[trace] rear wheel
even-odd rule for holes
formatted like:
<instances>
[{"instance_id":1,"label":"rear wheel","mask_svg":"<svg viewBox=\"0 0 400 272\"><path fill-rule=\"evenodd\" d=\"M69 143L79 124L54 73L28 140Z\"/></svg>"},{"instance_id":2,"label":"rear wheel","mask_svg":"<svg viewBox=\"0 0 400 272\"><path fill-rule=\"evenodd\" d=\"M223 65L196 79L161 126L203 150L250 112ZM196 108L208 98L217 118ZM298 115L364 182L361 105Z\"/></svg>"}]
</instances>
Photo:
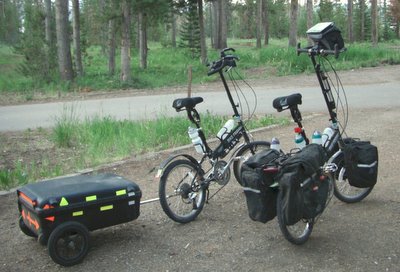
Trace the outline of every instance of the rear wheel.
<instances>
[{"instance_id":1,"label":"rear wheel","mask_svg":"<svg viewBox=\"0 0 400 272\"><path fill-rule=\"evenodd\" d=\"M206 194L205 189L200 189L200 179L202 178L199 174L198 166L187 160L177 160L170 163L165 169L160 179L159 192L160 203L165 213L173 220L180 223L187 223L193 221L201 212L204 206Z\"/></svg>"},{"instance_id":2,"label":"rear wheel","mask_svg":"<svg viewBox=\"0 0 400 272\"><path fill-rule=\"evenodd\" d=\"M302 219L298 222L292 225L288 225L285 218L285 212L283 202L283 197L284 195L281 189L278 194L277 201L277 214L279 226L282 233L287 240L292 243L298 245L304 244L310 236L313 228L314 223L314 219L307 219L309 220Z\"/></svg>"},{"instance_id":3,"label":"rear wheel","mask_svg":"<svg viewBox=\"0 0 400 272\"><path fill-rule=\"evenodd\" d=\"M250 157L259 152L262 150L268 149L270 148L270 144L269 142L261 141L253 141L255 142L251 142L248 144L243 146L238 152L236 156L241 158L239 160L235 160L233 164L233 167L234 175L239 184L242 185L242 184L240 176L241 172L241 168L244 162L246 162Z\"/></svg>"},{"instance_id":4,"label":"rear wheel","mask_svg":"<svg viewBox=\"0 0 400 272\"><path fill-rule=\"evenodd\" d=\"M338 151L332 158L332 162L337 165L338 169L334 174L334 195L340 200L347 203L355 203L360 201L364 199L372 191L373 187L363 188L358 188L350 185L346 173L346 169L344 166L344 155L342 151Z\"/></svg>"}]
</instances>

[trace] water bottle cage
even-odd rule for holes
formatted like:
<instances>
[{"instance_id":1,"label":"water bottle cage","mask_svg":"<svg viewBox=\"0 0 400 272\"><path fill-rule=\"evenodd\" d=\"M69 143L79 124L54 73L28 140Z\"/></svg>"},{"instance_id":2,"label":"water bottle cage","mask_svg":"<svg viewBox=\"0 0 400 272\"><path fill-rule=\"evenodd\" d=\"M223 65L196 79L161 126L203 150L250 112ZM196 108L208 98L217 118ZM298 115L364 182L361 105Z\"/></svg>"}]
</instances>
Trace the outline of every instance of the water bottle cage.
<instances>
[{"instance_id":1,"label":"water bottle cage","mask_svg":"<svg viewBox=\"0 0 400 272\"><path fill-rule=\"evenodd\" d=\"M242 135L243 135L242 131L242 127L237 127L237 128L229 133L228 134L221 142L222 144L225 148L230 150L234 148L235 145L239 142Z\"/></svg>"}]
</instances>

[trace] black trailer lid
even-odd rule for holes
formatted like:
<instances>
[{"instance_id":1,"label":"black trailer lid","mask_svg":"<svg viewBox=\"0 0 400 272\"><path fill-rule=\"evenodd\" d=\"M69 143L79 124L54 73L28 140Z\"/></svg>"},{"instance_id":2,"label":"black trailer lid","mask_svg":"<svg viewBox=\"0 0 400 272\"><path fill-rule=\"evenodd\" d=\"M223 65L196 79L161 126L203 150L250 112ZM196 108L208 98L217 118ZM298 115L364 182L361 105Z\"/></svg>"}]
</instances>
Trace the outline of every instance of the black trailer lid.
<instances>
[{"instance_id":1,"label":"black trailer lid","mask_svg":"<svg viewBox=\"0 0 400 272\"><path fill-rule=\"evenodd\" d=\"M75 203L98 200L105 197L127 195L134 196L140 200L141 194L139 186L134 182L127 180L120 176L110 173L104 173L106 174L92 175L85 175L59 178L25 185L17 191L21 192L31 199L36 201L38 207L42 207L46 204L56 205L62 206Z\"/></svg>"}]
</instances>

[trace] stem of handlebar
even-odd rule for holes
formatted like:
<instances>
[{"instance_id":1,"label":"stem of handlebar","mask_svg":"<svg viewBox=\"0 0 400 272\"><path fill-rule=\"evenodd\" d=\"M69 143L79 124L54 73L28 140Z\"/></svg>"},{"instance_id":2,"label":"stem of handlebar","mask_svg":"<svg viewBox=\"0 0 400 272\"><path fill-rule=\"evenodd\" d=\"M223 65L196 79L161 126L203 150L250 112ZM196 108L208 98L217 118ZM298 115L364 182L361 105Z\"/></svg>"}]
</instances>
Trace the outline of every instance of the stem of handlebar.
<instances>
[{"instance_id":1,"label":"stem of handlebar","mask_svg":"<svg viewBox=\"0 0 400 272\"><path fill-rule=\"evenodd\" d=\"M225 48L221 50L220 54L221 58L225 57L225 52L230 51L236 52L235 51L235 49L230 47L231 48Z\"/></svg>"}]
</instances>

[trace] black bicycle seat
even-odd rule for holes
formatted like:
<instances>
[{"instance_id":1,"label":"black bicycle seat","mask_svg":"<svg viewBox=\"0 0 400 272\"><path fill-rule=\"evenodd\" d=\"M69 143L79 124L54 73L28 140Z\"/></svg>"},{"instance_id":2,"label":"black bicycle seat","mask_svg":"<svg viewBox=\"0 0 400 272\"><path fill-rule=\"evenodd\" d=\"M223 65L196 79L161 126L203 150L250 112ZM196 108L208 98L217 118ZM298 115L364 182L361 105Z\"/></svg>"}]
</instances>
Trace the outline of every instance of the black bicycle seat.
<instances>
[{"instance_id":1,"label":"black bicycle seat","mask_svg":"<svg viewBox=\"0 0 400 272\"><path fill-rule=\"evenodd\" d=\"M202 97L189 97L187 98L183 98L175 99L172 106L177 110L175 111L181 111L185 109L191 109L195 107L198 104L204 101Z\"/></svg>"},{"instance_id":2,"label":"black bicycle seat","mask_svg":"<svg viewBox=\"0 0 400 272\"><path fill-rule=\"evenodd\" d=\"M300 93L296 93L288 96L279 97L273 100L273 107L279 112L298 105L302 104L302 96Z\"/></svg>"}]
</instances>

